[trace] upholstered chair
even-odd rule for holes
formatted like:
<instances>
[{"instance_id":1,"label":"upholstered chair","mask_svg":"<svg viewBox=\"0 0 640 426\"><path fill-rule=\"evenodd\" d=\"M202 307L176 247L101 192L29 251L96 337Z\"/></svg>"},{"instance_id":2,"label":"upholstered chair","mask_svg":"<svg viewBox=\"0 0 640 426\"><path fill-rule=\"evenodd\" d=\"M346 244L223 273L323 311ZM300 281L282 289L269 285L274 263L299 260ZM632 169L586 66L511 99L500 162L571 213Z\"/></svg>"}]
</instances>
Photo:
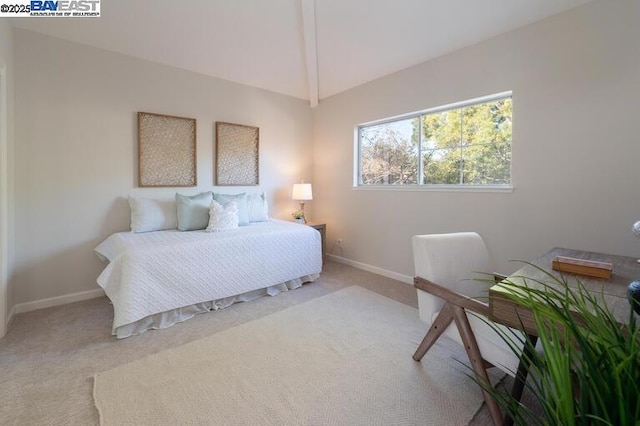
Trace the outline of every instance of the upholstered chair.
<instances>
[{"instance_id":1,"label":"upholstered chair","mask_svg":"<svg viewBox=\"0 0 640 426\"><path fill-rule=\"evenodd\" d=\"M492 275L486 275L492 270L488 251L483 240L479 234L472 232L446 234L418 235L412 238L415 272L415 285L417 289L420 318L430 327L423 341L413 356L416 361L420 361L429 349L442 334L464 346L478 380L490 383L486 369L494 365L515 378L519 363L519 358L494 328L496 324L488 325L488 290L491 284ZM502 414L497 404L487 392L483 390L486 403L495 424L501 424L503 420ZM499 325L521 347L522 334ZM485 279L484 283L473 279Z\"/></svg>"}]
</instances>

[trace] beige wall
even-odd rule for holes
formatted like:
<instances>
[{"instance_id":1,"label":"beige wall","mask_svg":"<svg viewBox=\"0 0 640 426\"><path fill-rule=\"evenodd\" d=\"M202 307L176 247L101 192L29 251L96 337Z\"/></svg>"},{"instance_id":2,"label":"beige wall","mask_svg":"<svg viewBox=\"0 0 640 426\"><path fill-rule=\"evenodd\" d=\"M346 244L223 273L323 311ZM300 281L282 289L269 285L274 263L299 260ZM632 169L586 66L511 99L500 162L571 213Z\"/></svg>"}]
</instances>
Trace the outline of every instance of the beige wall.
<instances>
[{"instance_id":1,"label":"beige wall","mask_svg":"<svg viewBox=\"0 0 640 426\"><path fill-rule=\"evenodd\" d=\"M13 158L14 154L14 78L13 55L13 38L12 29L7 19L0 19L0 66L6 69L7 106L6 151L6 167L0 165L0 182L6 183L6 195L0 195L0 197L6 197L6 200L0 200L7 203L7 213L0 211L0 218L6 214L7 228L4 235L0 228L0 238L4 238L7 246L5 271L4 275L0 276L0 292L4 293L0 298L0 303L5 303L0 310L0 315L7 316L12 305L12 289L9 285L9 277L12 273L14 257L13 243L14 239L13 208L14 184L13 180L14 164ZM0 338L3 334L3 327L0 323ZM5 322L3 317L0 322Z\"/></svg>"},{"instance_id":2,"label":"beige wall","mask_svg":"<svg viewBox=\"0 0 640 426\"><path fill-rule=\"evenodd\" d=\"M13 280L15 291L14 303L20 303L99 288L94 281L104 266L93 253L93 248L112 232L129 229L128 193L173 195L177 189L160 190L136 188L137 110L197 118L198 188L179 189L180 193L192 193L213 188L213 130L215 120L260 126L260 190L267 191L273 216L286 217L296 206L290 199L291 184L303 178L309 180L311 176L311 111L304 101L48 37L18 29L14 31L16 79L16 212L16 268ZM259 189L251 188L216 188L221 191L236 192Z\"/></svg>"},{"instance_id":3,"label":"beige wall","mask_svg":"<svg viewBox=\"0 0 640 426\"><path fill-rule=\"evenodd\" d=\"M476 230L484 236L499 269L508 273L518 265L506 262L510 259L532 259L555 245L635 256L640 256L640 241L631 235L631 224L640 218L640 145L637 108L640 97L640 7L636 0L602 0L562 14L323 100L314 115L314 210L316 218L327 221L328 251L347 258L406 275L414 274L409 238L415 234ZM413 192L353 190L354 128L357 124L513 89L514 116L512 193ZM344 238L344 250L332 248L337 237Z\"/></svg>"},{"instance_id":4,"label":"beige wall","mask_svg":"<svg viewBox=\"0 0 640 426\"><path fill-rule=\"evenodd\" d=\"M507 259L531 259L554 245L640 256L640 241L631 236L630 225L640 217L639 166L640 151L635 110L640 94L640 8L634 0L601 0L321 101L317 110L309 110L307 102L15 29L14 35L16 103L15 200L15 257L12 261L12 304L96 289L95 279L103 267L91 250L110 233L128 229L127 194L172 194L175 190L136 189L136 112L140 110L198 118L198 187L181 193L213 189L213 121L230 121L261 127L261 189L268 192L274 216L285 217L297 205L289 199L290 183L313 177L314 200L308 204L314 220L328 223L328 252L401 274L412 275L411 234L475 230L484 236L500 270L508 273L518 267ZM508 90L513 90L514 108L513 179L515 190L511 193L409 192L353 190L354 127L360 123ZM0 56L10 48L8 25L0 25ZM337 237L344 238L344 250L333 249Z\"/></svg>"}]
</instances>

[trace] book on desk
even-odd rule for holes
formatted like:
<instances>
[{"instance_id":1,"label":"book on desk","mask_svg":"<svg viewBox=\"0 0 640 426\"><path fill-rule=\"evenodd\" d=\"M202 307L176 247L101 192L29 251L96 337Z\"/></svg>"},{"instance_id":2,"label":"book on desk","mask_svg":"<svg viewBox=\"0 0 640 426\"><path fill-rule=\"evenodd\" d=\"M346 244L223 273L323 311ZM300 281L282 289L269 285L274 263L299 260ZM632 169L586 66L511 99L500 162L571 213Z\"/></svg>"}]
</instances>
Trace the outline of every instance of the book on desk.
<instances>
[{"instance_id":1,"label":"book on desk","mask_svg":"<svg viewBox=\"0 0 640 426\"><path fill-rule=\"evenodd\" d=\"M598 278L609 279L611 278L613 267L612 263L606 262L588 260L563 256L556 256L552 261L552 269L558 271L581 275Z\"/></svg>"}]
</instances>

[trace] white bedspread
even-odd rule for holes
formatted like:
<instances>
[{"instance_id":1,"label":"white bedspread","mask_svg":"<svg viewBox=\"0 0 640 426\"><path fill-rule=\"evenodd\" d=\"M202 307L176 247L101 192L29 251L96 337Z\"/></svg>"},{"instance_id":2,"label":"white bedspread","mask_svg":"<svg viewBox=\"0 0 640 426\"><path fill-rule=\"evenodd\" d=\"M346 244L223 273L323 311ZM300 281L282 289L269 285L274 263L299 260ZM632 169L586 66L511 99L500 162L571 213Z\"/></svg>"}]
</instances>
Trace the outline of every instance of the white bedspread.
<instances>
[{"instance_id":1,"label":"white bedspread","mask_svg":"<svg viewBox=\"0 0 640 426\"><path fill-rule=\"evenodd\" d=\"M114 305L113 333L119 327L136 322L148 316L204 302L226 298L308 276L317 276L322 270L321 238L319 233L311 227L278 220L255 223L234 230L212 233L201 231L182 232L175 230L140 233L121 232L111 235L95 249L98 255L109 263L97 280Z\"/></svg>"}]
</instances>

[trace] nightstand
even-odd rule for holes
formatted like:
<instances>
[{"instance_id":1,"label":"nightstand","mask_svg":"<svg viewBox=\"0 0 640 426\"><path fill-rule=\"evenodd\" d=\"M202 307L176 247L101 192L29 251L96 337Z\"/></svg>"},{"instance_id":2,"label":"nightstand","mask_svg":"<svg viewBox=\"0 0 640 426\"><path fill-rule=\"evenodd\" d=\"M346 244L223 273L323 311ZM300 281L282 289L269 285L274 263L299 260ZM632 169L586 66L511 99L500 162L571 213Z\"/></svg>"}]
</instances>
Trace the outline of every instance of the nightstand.
<instances>
[{"instance_id":1,"label":"nightstand","mask_svg":"<svg viewBox=\"0 0 640 426\"><path fill-rule=\"evenodd\" d=\"M318 223L308 222L305 224L315 229L321 234L322 248L322 255L324 258L326 251L326 224L322 223Z\"/></svg>"}]
</instances>

